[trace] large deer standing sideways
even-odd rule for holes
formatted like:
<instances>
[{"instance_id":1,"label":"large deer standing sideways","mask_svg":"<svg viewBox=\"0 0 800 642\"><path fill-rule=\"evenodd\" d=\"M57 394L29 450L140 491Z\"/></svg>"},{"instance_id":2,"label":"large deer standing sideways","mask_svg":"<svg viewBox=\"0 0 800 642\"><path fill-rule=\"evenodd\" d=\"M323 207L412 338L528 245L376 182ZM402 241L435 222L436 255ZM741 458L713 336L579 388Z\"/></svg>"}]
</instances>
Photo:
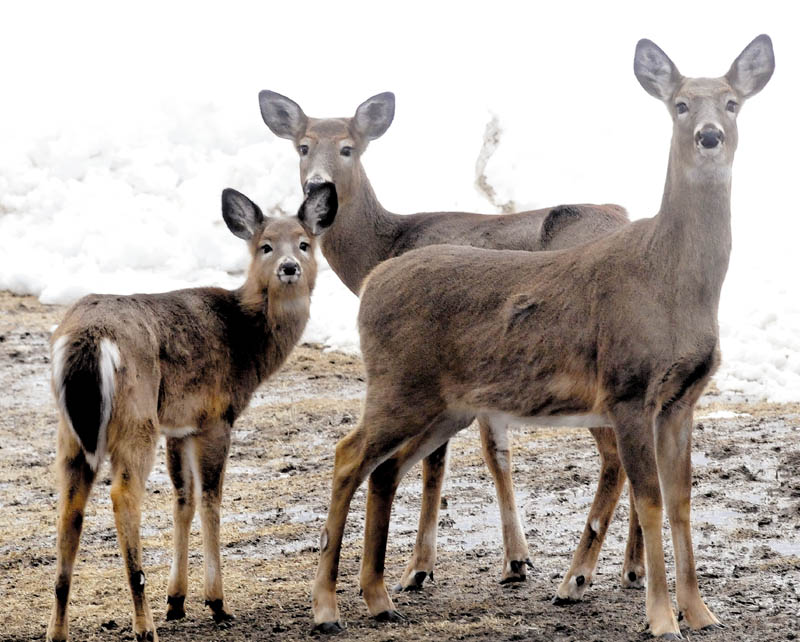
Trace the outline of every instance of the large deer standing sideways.
<instances>
[{"instance_id":1,"label":"large deer standing sideways","mask_svg":"<svg viewBox=\"0 0 800 642\"><path fill-rule=\"evenodd\" d=\"M629 222L623 208L612 205L572 205L498 216L455 212L444 212L397 215L380 206L360 161L369 142L383 135L393 121L394 97L390 92L374 96L359 106L352 118L310 119L293 100L265 89L259 96L263 120L275 134L293 141L300 155L300 176L303 189L322 182L334 182L339 196L339 210L335 221L321 241L321 250L336 273L356 295L367 275L377 264L415 248L444 243L494 249L539 250L560 249L593 240ZM580 598L589 585L606 531L626 478L618 456L615 438L610 428L591 429L601 454L602 468L595 499L570 568L558 590L555 602L564 603ZM500 508L505 555L501 582L524 580L529 556L527 543L517 513L512 486L509 443L505 426L478 417L485 459L495 481ZM396 589L418 589L433 572L441 487L444 479L447 442L423 461L423 498L415 550ZM632 503L628 545L622 575L623 587L643 587L644 567L641 533Z\"/></svg>"},{"instance_id":2,"label":"large deer standing sideways","mask_svg":"<svg viewBox=\"0 0 800 642\"><path fill-rule=\"evenodd\" d=\"M223 191L223 215L231 232L248 241L252 257L247 279L240 289L201 288L131 296L91 295L76 302L52 336L53 388L60 414L56 463L60 491L57 546L56 599L47 632L48 641L68 639L68 603L73 569L86 503L101 463L108 453L112 468L111 494L121 554L125 563L133 602L133 631L137 640L158 640L145 592L145 577L141 566L140 503L160 432L167 437L167 465L174 487L174 556L168 587L167 619L183 618L188 578L188 542L190 525L199 499L205 562L205 599L217 623L233 618L224 607L219 545L220 499L233 422L246 407L254 390L286 360L306 325L316 273L313 234L324 229L316 221L332 221L338 205L334 188L326 186L312 191L299 211L299 219L265 217L254 203L234 190Z\"/></svg>"},{"instance_id":3,"label":"large deer standing sideways","mask_svg":"<svg viewBox=\"0 0 800 642\"><path fill-rule=\"evenodd\" d=\"M364 411L358 426L337 444L330 509L321 539L320 561L312 592L315 623L324 630L339 630L335 589L343 529L353 492L369 476L360 584L370 613L384 620L398 617L384 583L384 563L391 506L399 480L416 461L432 452L481 413L491 424L572 417L582 425L613 425L621 458L632 488L644 536L647 573L646 613L651 634L669 639L682 638L670 603L661 534L664 502L669 517L675 554L677 603L689 627L696 630L720 625L700 596L693 555L690 524L691 466L690 458L693 408L719 361L717 306L730 255L730 203L731 169L737 142L737 116L742 103L763 88L775 69L771 41L763 34L748 45L723 78L684 78L659 47L644 39L637 44L634 69L641 86L665 103L674 121L666 184L659 213L578 249L539 253L481 250L450 245L419 249L382 263L371 273L362 289L359 326L368 383Z\"/></svg>"}]
</instances>

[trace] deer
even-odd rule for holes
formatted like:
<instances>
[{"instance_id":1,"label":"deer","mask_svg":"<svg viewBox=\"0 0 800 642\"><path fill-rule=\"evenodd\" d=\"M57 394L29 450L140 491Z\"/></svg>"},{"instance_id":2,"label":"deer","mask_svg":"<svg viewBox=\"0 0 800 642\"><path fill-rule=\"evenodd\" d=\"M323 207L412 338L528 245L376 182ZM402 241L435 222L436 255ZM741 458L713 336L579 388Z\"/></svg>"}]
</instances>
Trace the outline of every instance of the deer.
<instances>
[{"instance_id":1,"label":"deer","mask_svg":"<svg viewBox=\"0 0 800 642\"><path fill-rule=\"evenodd\" d=\"M275 135L292 141L299 155L301 186L305 191L323 182L335 183L340 202L337 217L319 243L323 254L339 278L357 296L368 273L379 263L418 247L447 243L482 248L539 251L576 246L617 229L629 222L625 209L616 205L567 205L511 214L493 215L457 212L434 212L399 215L388 211L378 201L361 161L368 144L385 133L394 119L395 97L388 91L365 100L350 118L309 118L292 99L267 89L258 94L263 121ZM601 470L595 497L571 565L553 601L564 606L580 599L590 584L607 529L626 480L611 427L590 428L601 455ZM483 456L493 477L500 508L504 555L500 583L525 581L531 557L516 506L511 471L511 449L506 428L478 417ZM446 470L448 446L447 442L423 460L423 496L414 550L395 591L420 590L426 578L433 578L441 490ZM629 535L621 577L623 588L643 588L645 575L642 535L631 500Z\"/></svg>"},{"instance_id":2,"label":"deer","mask_svg":"<svg viewBox=\"0 0 800 642\"><path fill-rule=\"evenodd\" d=\"M166 620L183 619L188 580L188 543L191 520L199 503L205 566L205 601L216 623L225 626L235 617L225 608L220 557L220 509L223 481L233 424L247 406L254 390L284 363L301 336L309 316L310 297L316 279L315 238L335 216L338 203L334 185L320 185L311 190L294 218L265 216L255 202L232 188L222 192L222 215L231 233L247 242L252 257L244 284L235 290L208 287L126 296L92 294L79 300L68 311L52 337L52 386L59 414L56 465L59 494L55 602L47 632L48 641L68 640L68 606L73 568L90 491L106 455L111 459L111 495L120 551L125 564L133 605L133 630L136 640L157 641L158 637L146 595L140 543L141 501L160 433L166 437L167 468L174 488L174 552L168 587Z\"/></svg>"},{"instance_id":3,"label":"deer","mask_svg":"<svg viewBox=\"0 0 800 642\"><path fill-rule=\"evenodd\" d=\"M359 424L336 445L330 509L320 538L320 558L312 590L313 619L318 629L332 634L342 629L335 592L343 530L354 490L369 476L360 585L369 614L382 621L400 620L383 579L391 506L400 480L413 464L438 448L480 414L491 424L540 423L590 427L611 425L642 528L646 563L646 613L650 635L668 640L683 639L668 591L662 536L663 511L666 506L674 549L677 607L692 631L722 626L700 595L691 536L691 445L694 407L720 361L718 304L731 250L730 198L732 165L738 140L737 119L742 105L766 86L775 65L770 37L760 34L739 54L724 77L685 78L666 54L649 39L637 42L633 71L644 89L667 106L673 125L667 176L660 209L654 217L635 221L580 247L548 252L491 250L453 245L419 248L379 264L362 285L358 324L368 386Z\"/></svg>"}]
</instances>

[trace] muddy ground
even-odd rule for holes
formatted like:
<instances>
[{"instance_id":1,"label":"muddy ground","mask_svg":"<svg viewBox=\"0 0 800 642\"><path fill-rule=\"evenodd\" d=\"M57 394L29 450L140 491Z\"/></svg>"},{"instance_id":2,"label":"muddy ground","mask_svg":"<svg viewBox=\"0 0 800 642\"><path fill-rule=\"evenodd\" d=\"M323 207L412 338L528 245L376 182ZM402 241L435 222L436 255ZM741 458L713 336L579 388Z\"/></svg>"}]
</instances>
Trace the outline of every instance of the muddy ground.
<instances>
[{"instance_id":1,"label":"muddy ground","mask_svg":"<svg viewBox=\"0 0 800 642\"><path fill-rule=\"evenodd\" d=\"M598 456L586 430L520 430L514 436L517 495L535 566L524 585L498 586L502 558L498 514L489 475L481 460L478 434L474 425L455 438L441 519L436 581L417 594L400 594L395 603L408 620L401 624L379 624L370 620L357 592L364 505L363 488L354 499L343 551L338 595L347 630L338 640L645 640L644 591L620 590L618 582L627 530L627 500L621 501L602 552L596 577L581 604L557 608L549 602L577 544L597 478ZM162 445L148 484L142 530L148 590L162 641L309 639L311 628L309 589L316 565L318 535L326 513L335 442L357 422L364 385L360 359L301 345L284 369L260 389L250 409L238 420L225 485L222 532L226 601L238 618L232 628L215 626L202 604L202 562L198 520L193 525L190 584L185 621L164 623L166 586L171 556L171 488L165 468ZM693 635L692 639L765 641L797 639L800 624L800 407L725 402L711 393L704 398L695 433L694 535L701 591L727 630ZM33 298L0 293L0 640L43 640L52 600L56 500L52 470L56 414L49 392L48 336L64 308L39 305ZM117 545L104 468L87 511L71 601L71 630L74 640L110 641L130 638L129 594ZM419 467L404 480L395 503L387 560L387 581L397 581L413 546L420 495ZM673 581L670 536L665 524L668 570Z\"/></svg>"}]
</instances>

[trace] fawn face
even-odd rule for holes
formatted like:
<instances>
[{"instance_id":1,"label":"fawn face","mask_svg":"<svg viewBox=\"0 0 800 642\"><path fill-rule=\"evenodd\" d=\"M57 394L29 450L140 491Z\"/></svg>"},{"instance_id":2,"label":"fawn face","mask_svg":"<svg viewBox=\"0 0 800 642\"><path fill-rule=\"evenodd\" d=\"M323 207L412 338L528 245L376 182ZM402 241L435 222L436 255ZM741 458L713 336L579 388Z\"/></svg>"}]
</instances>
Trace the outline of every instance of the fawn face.
<instances>
[{"instance_id":1,"label":"fawn face","mask_svg":"<svg viewBox=\"0 0 800 642\"><path fill-rule=\"evenodd\" d=\"M252 257L247 281L251 288L259 292L278 296L309 295L314 286L317 269L315 254L316 237L332 224L338 207L335 187L329 183L314 187L301 206L296 217L265 217L258 206L244 195L232 189L225 189L222 197L223 216L231 232L238 237L248 241Z\"/></svg>"}]
</instances>

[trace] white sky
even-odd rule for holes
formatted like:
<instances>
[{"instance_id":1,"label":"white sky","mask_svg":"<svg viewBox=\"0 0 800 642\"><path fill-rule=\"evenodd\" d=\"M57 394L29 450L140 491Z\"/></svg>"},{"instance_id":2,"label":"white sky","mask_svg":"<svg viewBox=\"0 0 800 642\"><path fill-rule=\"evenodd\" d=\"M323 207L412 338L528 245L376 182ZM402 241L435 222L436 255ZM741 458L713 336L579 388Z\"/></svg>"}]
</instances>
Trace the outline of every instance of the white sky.
<instances>
[{"instance_id":1,"label":"white sky","mask_svg":"<svg viewBox=\"0 0 800 642\"><path fill-rule=\"evenodd\" d=\"M215 104L237 122L260 121L256 100L258 90L268 87L296 99L310 116L350 115L360 101L379 91L394 90L398 100L395 124L364 158L379 194L391 193L398 182L428 181L427 195L440 179L443 191L471 188L471 172L477 150L473 132L463 152L464 122L485 121L487 109L530 114L524 139L514 140L521 158L546 156L581 167L598 177L589 193L566 194L555 200L612 200L626 204L637 215L651 214L659 202L670 124L659 105L642 91L631 72L635 41L646 36L661 45L685 75L721 75L752 37L768 32L776 45L777 71L770 85L743 113L740 156L781 175L775 190L793 182L798 135L792 118L800 100L797 84L800 56L793 2L498 2L225 2L210 6L200 2L31 2L0 3L0 55L4 77L0 116L0 136L8 142L30 140L45 131L94 128L146 130L166 105ZM653 168L653 189L641 190L625 186L625 174L651 160L660 164ZM381 174L384 159L401 157L408 162L403 176ZM465 164L460 184L437 176L444 165ZM437 203L419 203L415 209L434 209ZM535 183L528 198L538 201ZM638 192L652 193L652 198L640 200Z\"/></svg>"}]
</instances>

